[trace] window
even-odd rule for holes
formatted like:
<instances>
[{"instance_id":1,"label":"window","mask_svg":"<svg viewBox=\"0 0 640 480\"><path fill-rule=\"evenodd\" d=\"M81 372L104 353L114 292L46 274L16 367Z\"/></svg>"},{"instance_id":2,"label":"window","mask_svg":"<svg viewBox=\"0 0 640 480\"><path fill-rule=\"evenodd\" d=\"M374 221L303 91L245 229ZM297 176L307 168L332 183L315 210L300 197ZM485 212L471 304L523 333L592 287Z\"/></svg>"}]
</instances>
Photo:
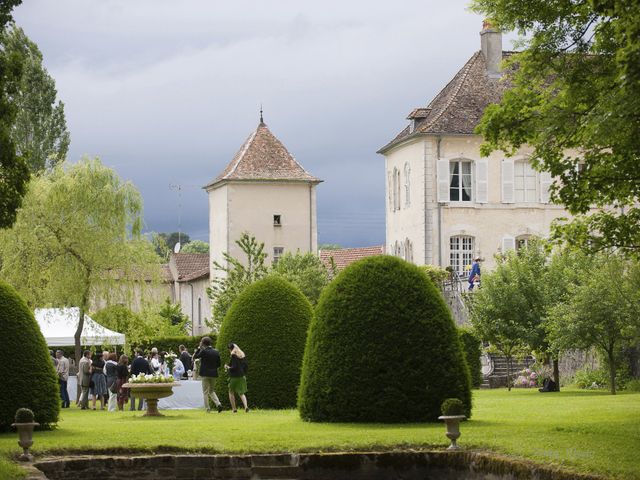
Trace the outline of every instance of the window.
<instances>
[{"instance_id":1,"label":"window","mask_svg":"<svg viewBox=\"0 0 640 480\"><path fill-rule=\"evenodd\" d=\"M524 234L526 235L521 235L515 238L515 247L516 251L527 248L535 237L534 235Z\"/></svg>"},{"instance_id":2,"label":"window","mask_svg":"<svg viewBox=\"0 0 640 480\"><path fill-rule=\"evenodd\" d=\"M528 162L524 161L519 161L514 163L514 187L515 201L528 203L537 202L538 198L538 181L536 172Z\"/></svg>"},{"instance_id":3,"label":"window","mask_svg":"<svg viewBox=\"0 0 640 480\"><path fill-rule=\"evenodd\" d=\"M281 215L277 214L278 215L273 215L273 225L276 226L281 226Z\"/></svg>"},{"instance_id":4,"label":"window","mask_svg":"<svg viewBox=\"0 0 640 480\"><path fill-rule=\"evenodd\" d=\"M400 210L400 198L401 186L400 171L394 167L393 172L393 211Z\"/></svg>"},{"instance_id":5,"label":"window","mask_svg":"<svg viewBox=\"0 0 640 480\"><path fill-rule=\"evenodd\" d=\"M410 166L408 162L404 164L404 176L405 198L405 207L411 206L410 205Z\"/></svg>"},{"instance_id":6,"label":"window","mask_svg":"<svg viewBox=\"0 0 640 480\"><path fill-rule=\"evenodd\" d=\"M404 254L405 252L404 259L409 262L413 262L413 249L412 242L407 238L406 237L404 244L405 242Z\"/></svg>"},{"instance_id":7,"label":"window","mask_svg":"<svg viewBox=\"0 0 640 480\"><path fill-rule=\"evenodd\" d=\"M472 201L472 165L470 161L454 161L449 163L449 180L449 201L461 201L468 202Z\"/></svg>"},{"instance_id":8,"label":"window","mask_svg":"<svg viewBox=\"0 0 640 480\"><path fill-rule=\"evenodd\" d=\"M198 298L198 325L202 326L202 303L201 298Z\"/></svg>"},{"instance_id":9,"label":"window","mask_svg":"<svg viewBox=\"0 0 640 480\"><path fill-rule=\"evenodd\" d=\"M278 262L282 255L283 255L284 249L283 247L274 247L273 250L273 260L272 264L275 266Z\"/></svg>"},{"instance_id":10,"label":"window","mask_svg":"<svg viewBox=\"0 0 640 480\"><path fill-rule=\"evenodd\" d=\"M393 199L393 186L392 173L390 170L388 173L388 194L389 210L392 211L394 210Z\"/></svg>"},{"instance_id":11,"label":"window","mask_svg":"<svg viewBox=\"0 0 640 480\"><path fill-rule=\"evenodd\" d=\"M474 237L461 235L450 237L450 265L456 273L461 276L465 276L468 274L468 270L472 265L474 246Z\"/></svg>"}]
</instances>

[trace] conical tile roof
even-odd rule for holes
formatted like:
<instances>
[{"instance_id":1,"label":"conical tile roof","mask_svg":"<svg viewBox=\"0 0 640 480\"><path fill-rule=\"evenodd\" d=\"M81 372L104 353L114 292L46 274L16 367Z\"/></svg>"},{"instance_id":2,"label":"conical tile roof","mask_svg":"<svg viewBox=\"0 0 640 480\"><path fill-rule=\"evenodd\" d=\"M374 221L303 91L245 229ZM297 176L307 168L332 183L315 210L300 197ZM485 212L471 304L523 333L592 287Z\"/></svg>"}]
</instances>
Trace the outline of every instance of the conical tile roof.
<instances>
[{"instance_id":1,"label":"conical tile roof","mask_svg":"<svg viewBox=\"0 0 640 480\"><path fill-rule=\"evenodd\" d=\"M311 175L299 164L282 143L269 129L265 123L261 122L256 129L247 139L223 172L204 188L209 188L226 181L245 181L249 180L278 181L293 181L317 183L322 181Z\"/></svg>"}]
</instances>

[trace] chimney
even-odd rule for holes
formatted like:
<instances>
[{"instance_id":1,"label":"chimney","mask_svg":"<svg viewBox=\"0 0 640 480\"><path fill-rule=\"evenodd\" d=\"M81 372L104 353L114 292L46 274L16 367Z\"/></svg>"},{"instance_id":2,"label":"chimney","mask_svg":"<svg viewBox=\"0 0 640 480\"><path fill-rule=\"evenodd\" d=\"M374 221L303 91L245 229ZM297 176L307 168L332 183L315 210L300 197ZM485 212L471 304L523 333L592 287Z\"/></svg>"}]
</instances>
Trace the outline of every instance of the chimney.
<instances>
[{"instance_id":1,"label":"chimney","mask_svg":"<svg viewBox=\"0 0 640 480\"><path fill-rule=\"evenodd\" d=\"M489 78L500 78L500 64L502 60L502 33L494 28L489 20L485 20L483 23L483 28L480 33L481 39L481 49L484 56L486 67L486 72Z\"/></svg>"}]
</instances>

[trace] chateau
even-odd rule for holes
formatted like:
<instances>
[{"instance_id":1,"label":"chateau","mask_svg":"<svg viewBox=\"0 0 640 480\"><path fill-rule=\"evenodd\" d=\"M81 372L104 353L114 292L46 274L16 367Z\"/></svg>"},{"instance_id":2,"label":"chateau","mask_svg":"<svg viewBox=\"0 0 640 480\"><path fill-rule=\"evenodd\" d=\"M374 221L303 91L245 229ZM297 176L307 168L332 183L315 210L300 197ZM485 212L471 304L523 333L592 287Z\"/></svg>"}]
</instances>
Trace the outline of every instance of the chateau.
<instances>
[{"instance_id":1,"label":"chateau","mask_svg":"<svg viewBox=\"0 0 640 480\"><path fill-rule=\"evenodd\" d=\"M527 160L528 149L522 149L516 156L508 158L498 151L483 159L480 155L481 137L473 133L486 107L492 103L498 103L508 84L501 79L500 64L511 53L502 51L502 35L485 23L481 34L481 50L475 53L455 76L426 107L414 108L407 117L409 124L378 152L385 156L386 184L386 252L419 264L430 264L445 267L450 266L463 277L476 255L485 258L488 269L494 265L494 255L526 244L531 237L547 237L552 220L565 214L563 208L549 203L550 174L536 172Z\"/></svg>"}]
</instances>

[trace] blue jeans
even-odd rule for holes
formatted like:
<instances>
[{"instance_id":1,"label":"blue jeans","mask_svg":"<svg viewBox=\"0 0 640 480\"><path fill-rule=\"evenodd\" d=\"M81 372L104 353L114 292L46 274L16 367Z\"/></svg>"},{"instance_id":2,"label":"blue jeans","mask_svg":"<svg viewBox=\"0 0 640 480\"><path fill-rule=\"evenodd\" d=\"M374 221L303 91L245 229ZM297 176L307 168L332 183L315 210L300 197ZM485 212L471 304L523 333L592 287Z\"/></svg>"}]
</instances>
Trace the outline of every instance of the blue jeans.
<instances>
[{"instance_id":1,"label":"blue jeans","mask_svg":"<svg viewBox=\"0 0 640 480\"><path fill-rule=\"evenodd\" d=\"M67 383L69 383L65 380L59 379L60 390L60 394L62 402L62 408L68 408L70 405L70 401L67 388Z\"/></svg>"}]
</instances>

